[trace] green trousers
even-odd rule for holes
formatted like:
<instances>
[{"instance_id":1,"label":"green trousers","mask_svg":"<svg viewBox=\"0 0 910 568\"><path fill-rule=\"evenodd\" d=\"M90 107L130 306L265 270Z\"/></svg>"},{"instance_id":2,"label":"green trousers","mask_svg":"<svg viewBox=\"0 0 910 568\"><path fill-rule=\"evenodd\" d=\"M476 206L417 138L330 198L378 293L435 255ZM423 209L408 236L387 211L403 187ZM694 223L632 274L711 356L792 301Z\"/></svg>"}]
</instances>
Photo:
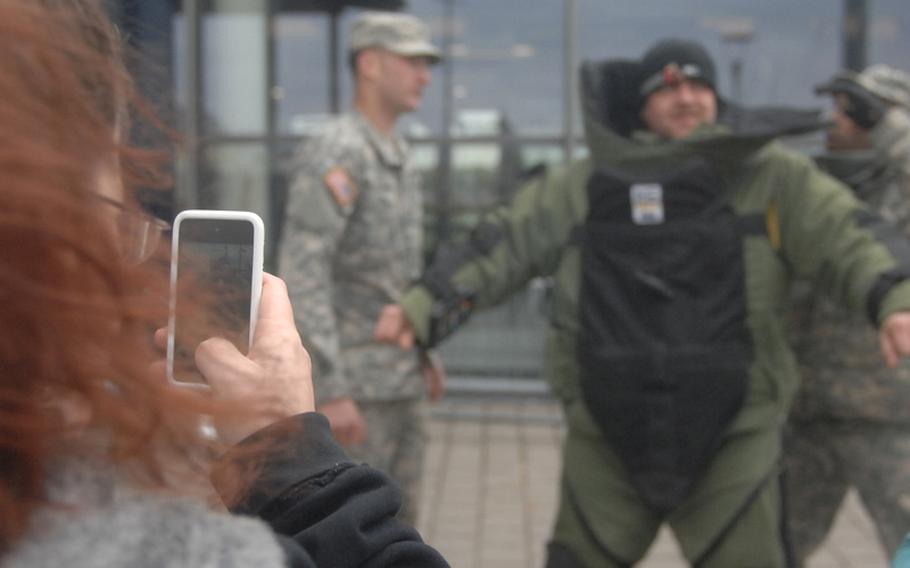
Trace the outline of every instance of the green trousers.
<instances>
[{"instance_id":1,"label":"green trousers","mask_svg":"<svg viewBox=\"0 0 910 568\"><path fill-rule=\"evenodd\" d=\"M663 522L667 523L674 533L687 560L698 568L782 568L786 565L780 525L781 513L778 470L781 433L776 421L765 426L731 430L715 457L679 507L663 518L648 508L631 485L622 464L595 426L571 420L564 446L561 497L551 545L569 552L578 567L603 568L630 566L645 556ZM547 568L562 568L552 557Z\"/></svg>"}]
</instances>

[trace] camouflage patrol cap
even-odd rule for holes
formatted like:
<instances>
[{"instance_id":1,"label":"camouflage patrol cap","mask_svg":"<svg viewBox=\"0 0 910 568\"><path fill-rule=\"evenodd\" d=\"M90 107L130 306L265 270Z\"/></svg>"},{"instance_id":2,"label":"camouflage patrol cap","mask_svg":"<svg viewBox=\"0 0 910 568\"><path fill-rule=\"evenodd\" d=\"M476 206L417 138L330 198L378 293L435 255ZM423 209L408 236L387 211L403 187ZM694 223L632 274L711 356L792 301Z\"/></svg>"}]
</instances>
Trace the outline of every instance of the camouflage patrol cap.
<instances>
[{"instance_id":1,"label":"camouflage patrol cap","mask_svg":"<svg viewBox=\"0 0 910 568\"><path fill-rule=\"evenodd\" d=\"M365 48L380 48L407 57L427 57L433 64L440 60L439 50L430 41L430 33L428 27L420 20L412 15L393 12L363 12L352 24L349 41L349 53L354 54Z\"/></svg>"},{"instance_id":2,"label":"camouflage patrol cap","mask_svg":"<svg viewBox=\"0 0 910 568\"><path fill-rule=\"evenodd\" d=\"M910 74L883 64L877 64L868 67L860 73L852 71L842 71L837 73L826 83L816 86L815 91L819 94L849 91L857 86L888 103L910 108Z\"/></svg>"}]
</instances>

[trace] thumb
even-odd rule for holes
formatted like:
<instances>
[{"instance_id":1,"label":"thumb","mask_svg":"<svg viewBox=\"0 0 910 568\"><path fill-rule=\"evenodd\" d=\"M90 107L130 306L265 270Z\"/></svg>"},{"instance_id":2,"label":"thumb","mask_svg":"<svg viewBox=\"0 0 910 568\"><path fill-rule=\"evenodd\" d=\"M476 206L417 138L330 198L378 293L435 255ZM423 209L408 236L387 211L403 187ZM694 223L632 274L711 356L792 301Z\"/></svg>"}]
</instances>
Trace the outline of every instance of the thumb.
<instances>
[{"instance_id":1,"label":"thumb","mask_svg":"<svg viewBox=\"0 0 910 568\"><path fill-rule=\"evenodd\" d=\"M258 312L258 325L294 326L293 310L288 293L286 285L283 280L268 273L263 273L262 288Z\"/></svg>"},{"instance_id":2,"label":"thumb","mask_svg":"<svg viewBox=\"0 0 910 568\"><path fill-rule=\"evenodd\" d=\"M397 306L389 304L383 307L381 311L373 332L374 339L384 342L388 342L397 338L400 326L396 309Z\"/></svg>"},{"instance_id":3,"label":"thumb","mask_svg":"<svg viewBox=\"0 0 910 568\"><path fill-rule=\"evenodd\" d=\"M374 339L381 342L396 345L405 350L409 350L413 348L415 343L415 338L413 329L407 315L402 307L398 304L388 304L382 308L381 312L373 332Z\"/></svg>"},{"instance_id":4,"label":"thumb","mask_svg":"<svg viewBox=\"0 0 910 568\"><path fill-rule=\"evenodd\" d=\"M197 348L195 354L196 366L205 378L208 384L217 390L223 390L223 387L229 387L228 392L220 393L230 395L234 389L229 388L239 386L237 379L251 372L256 372L258 366L241 353L234 344L225 339L216 337L202 342Z\"/></svg>"},{"instance_id":5,"label":"thumb","mask_svg":"<svg viewBox=\"0 0 910 568\"><path fill-rule=\"evenodd\" d=\"M880 346L882 354L888 367L893 368L898 365L899 359L896 347L886 330L881 331L879 336L880 340Z\"/></svg>"}]
</instances>

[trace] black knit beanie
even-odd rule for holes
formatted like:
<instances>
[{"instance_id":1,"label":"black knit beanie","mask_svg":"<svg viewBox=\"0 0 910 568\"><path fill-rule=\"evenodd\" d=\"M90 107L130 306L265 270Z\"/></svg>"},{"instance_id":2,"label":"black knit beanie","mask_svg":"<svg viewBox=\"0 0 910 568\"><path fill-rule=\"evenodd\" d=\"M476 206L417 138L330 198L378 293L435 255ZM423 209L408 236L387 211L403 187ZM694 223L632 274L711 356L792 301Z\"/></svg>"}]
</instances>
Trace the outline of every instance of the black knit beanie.
<instances>
[{"instance_id":1,"label":"black knit beanie","mask_svg":"<svg viewBox=\"0 0 910 568\"><path fill-rule=\"evenodd\" d=\"M682 78L699 81L709 86L716 92L716 72L714 64L709 54L703 46L694 41L678 39L668 39L659 42L648 50L643 56L640 63L641 79L639 94L642 101L649 95L658 89Z\"/></svg>"}]
</instances>

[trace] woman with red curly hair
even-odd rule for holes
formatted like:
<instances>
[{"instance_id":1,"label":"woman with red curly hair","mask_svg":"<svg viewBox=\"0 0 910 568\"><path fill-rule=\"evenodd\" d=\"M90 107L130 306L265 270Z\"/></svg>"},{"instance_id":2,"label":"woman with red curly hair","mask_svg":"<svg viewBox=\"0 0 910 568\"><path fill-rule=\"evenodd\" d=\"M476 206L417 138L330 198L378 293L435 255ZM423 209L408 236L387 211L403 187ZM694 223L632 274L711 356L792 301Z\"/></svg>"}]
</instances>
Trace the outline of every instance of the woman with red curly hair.
<instances>
[{"instance_id":1,"label":"woman with red curly hair","mask_svg":"<svg viewBox=\"0 0 910 568\"><path fill-rule=\"evenodd\" d=\"M246 356L225 340L209 339L196 351L196 361L212 389L206 392L176 387L164 379L160 357L161 330L150 339L166 313L167 276L163 257L139 264L167 248L153 246L164 225L142 213L130 198L129 187L163 185L159 154L130 146L121 135L131 116L149 117L136 97L122 62L117 35L96 0L0 0L0 249L0 567L39 566L446 566L445 561L412 529L393 518L401 499L388 478L366 466L352 464L331 437L326 419L314 411L309 358L297 334L283 281L266 274L255 343ZM205 437L198 426L202 416L212 417L220 435L216 441ZM229 511L212 502L208 472ZM200 303L216 301L200 293Z\"/></svg>"}]
</instances>

